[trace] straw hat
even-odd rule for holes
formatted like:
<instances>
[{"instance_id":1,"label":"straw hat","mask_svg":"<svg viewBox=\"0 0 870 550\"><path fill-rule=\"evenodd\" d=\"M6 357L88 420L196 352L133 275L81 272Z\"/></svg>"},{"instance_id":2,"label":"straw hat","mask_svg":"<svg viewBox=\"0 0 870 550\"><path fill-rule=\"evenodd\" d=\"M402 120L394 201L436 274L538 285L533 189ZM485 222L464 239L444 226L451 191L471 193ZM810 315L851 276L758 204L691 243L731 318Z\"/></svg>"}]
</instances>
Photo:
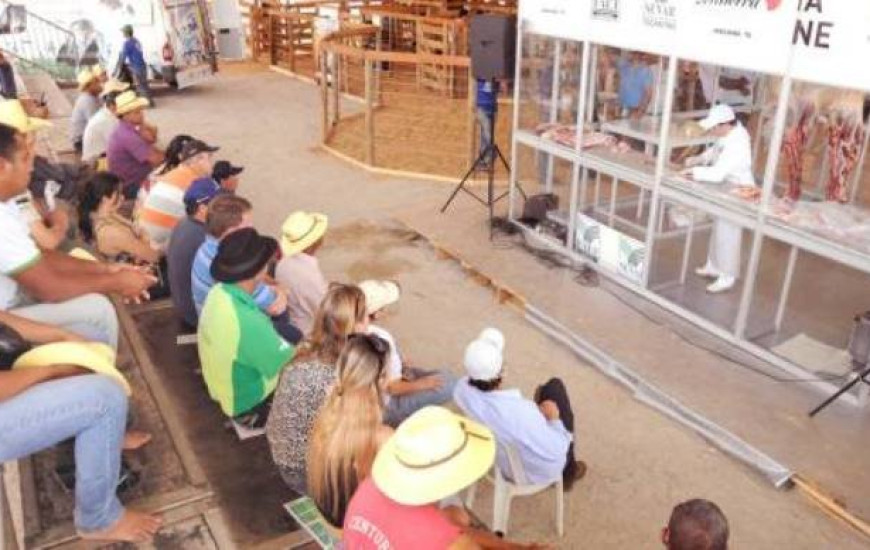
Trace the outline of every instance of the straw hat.
<instances>
[{"instance_id":1,"label":"straw hat","mask_svg":"<svg viewBox=\"0 0 870 550\"><path fill-rule=\"evenodd\" d=\"M362 291L365 296L367 313L371 315L397 302L401 295L401 291L400 287L395 281L387 280L367 280L360 283L358 286Z\"/></svg>"},{"instance_id":2,"label":"straw hat","mask_svg":"<svg viewBox=\"0 0 870 550\"><path fill-rule=\"evenodd\" d=\"M304 251L321 239L325 233L328 225L328 217L322 214L298 211L289 215L282 226L281 248L284 254L288 256Z\"/></svg>"},{"instance_id":3,"label":"straw hat","mask_svg":"<svg viewBox=\"0 0 870 550\"><path fill-rule=\"evenodd\" d=\"M80 91L85 89L92 81L96 80L99 76L93 69L92 67L85 67L78 73L77 78L78 88Z\"/></svg>"},{"instance_id":4,"label":"straw hat","mask_svg":"<svg viewBox=\"0 0 870 550\"><path fill-rule=\"evenodd\" d=\"M0 123L10 126L22 133L28 133L52 126L50 122L46 120L29 116L21 103L17 100L0 101Z\"/></svg>"},{"instance_id":5,"label":"straw hat","mask_svg":"<svg viewBox=\"0 0 870 550\"><path fill-rule=\"evenodd\" d=\"M457 493L482 477L493 465L496 449L495 438L489 429L464 417L457 415L442 407L430 406L419 410L402 423L377 454L372 471L374 483L390 500L407 505L419 505L428 504Z\"/></svg>"},{"instance_id":6,"label":"straw hat","mask_svg":"<svg viewBox=\"0 0 870 550\"><path fill-rule=\"evenodd\" d=\"M123 92L129 89L130 84L116 79L109 79L103 86L100 96L103 97L111 93L118 93Z\"/></svg>"},{"instance_id":7,"label":"straw hat","mask_svg":"<svg viewBox=\"0 0 870 550\"><path fill-rule=\"evenodd\" d=\"M127 395L131 395L131 389L128 382L115 366L116 355L112 348L105 344L90 342L60 342L38 346L19 357L13 365L13 369L41 367L56 365L73 365L87 368L95 373L105 375L117 381L122 387Z\"/></svg>"},{"instance_id":8,"label":"straw hat","mask_svg":"<svg viewBox=\"0 0 870 550\"><path fill-rule=\"evenodd\" d=\"M149 105L149 101L145 98L139 97L131 89L118 95L115 101L116 105L116 112L119 117L134 111L147 108Z\"/></svg>"}]
</instances>

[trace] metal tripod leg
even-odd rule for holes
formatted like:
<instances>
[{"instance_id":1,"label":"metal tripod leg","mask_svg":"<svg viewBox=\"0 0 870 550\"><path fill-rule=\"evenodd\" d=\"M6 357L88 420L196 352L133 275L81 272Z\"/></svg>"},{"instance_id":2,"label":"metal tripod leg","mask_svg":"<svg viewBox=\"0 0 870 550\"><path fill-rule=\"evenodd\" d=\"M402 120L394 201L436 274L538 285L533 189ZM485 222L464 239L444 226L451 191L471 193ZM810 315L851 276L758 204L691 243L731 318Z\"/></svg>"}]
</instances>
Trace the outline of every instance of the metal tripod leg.
<instances>
[{"instance_id":1,"label":"metal tripod leg","mask_svg":"<svg viewBox=\"0 0 870 550\"><path fill-rule=\"evenodd\" d=\"M492 151L493 145L491 145L482 150L472 165L460 181L440 210L441 213L444 213L456 197L460 191L465 191L468 193L481 203L487 206L487 202L482 199L475 194L467 190L465 186L473 173L477 170L479 166Z\"/></svg>"},{"instance_id":2,"label":"metal tripod leg","mask_svg":"<svg viewBox=\"0 0 870 550\"><path fill-rule=\"evenodd\" d=\"M820 412L853 387L860 382L870 384L870 381L867 380L867 376L870 376L870 365L866 369L859 373L850 381L809 413L809 417L813 417Z\"/></svg>"}]
</instances>

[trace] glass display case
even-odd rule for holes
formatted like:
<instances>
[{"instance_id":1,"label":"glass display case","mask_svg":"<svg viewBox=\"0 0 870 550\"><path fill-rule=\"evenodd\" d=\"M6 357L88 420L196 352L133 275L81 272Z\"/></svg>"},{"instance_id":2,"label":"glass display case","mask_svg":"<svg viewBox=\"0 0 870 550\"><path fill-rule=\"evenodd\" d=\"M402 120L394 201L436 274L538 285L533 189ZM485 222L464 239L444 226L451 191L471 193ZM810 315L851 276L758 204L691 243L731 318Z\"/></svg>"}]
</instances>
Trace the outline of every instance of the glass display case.
<instances>
[{"instance_id":1,"label":"glass display case","mask_svg":"<svg viewBox=\"0 0 870 550\"><path fill-rule=\"evenodd\" d=\"M680 8L692 25L668 25L678 12L666 9L650 25L646 14L639 24L614 5L589 17L577 6L584 19L570 33L562 26L549 36L548 25L556 26L551 11L538 18L528 6L520 20L514 143L515 172L512 176L510 216L520 227L546 237L560 249L655 302L796 375L825 386L827 379L781 346L797 338L803 347L809 340L840 351L847 346L852 317L870 307L870 296L865 296L870 270L870 185L864 184L870 123L866 90L870 89L870 78L832 69L819 70L819 52L803 53L810 45L790 43L798 10L732 15L702 4ZM515 185L522 185L527 194L554 193L558 198L544 231L524 217L524 202ZM849 300L823 300L818 279L829 278ZM704 39L706 48L691 47L685 38ZM833 49L842 56L851 42L844 39ZM848 18L848 11L837 7L835 16ZM742 33L724 33L731 26Z\"/></svg>"}]
</instances>

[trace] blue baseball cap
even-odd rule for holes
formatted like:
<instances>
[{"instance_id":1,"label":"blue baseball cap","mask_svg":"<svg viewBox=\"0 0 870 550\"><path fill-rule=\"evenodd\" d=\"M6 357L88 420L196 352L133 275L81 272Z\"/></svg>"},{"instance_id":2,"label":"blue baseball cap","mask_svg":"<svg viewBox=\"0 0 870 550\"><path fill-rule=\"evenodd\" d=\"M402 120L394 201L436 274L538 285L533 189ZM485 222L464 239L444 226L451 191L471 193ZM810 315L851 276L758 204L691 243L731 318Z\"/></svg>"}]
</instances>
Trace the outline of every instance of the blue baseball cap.
<instances>
[{"instance_id":1,"label":"blue baseball cap","mask_svg":"<svg viewBox=\"0 0 870 550\"><path fill-rule=\"evenodd\" d=\"M222 192L221 186L210 177L204 177L196 180L192 183L183 196L183 201L187 207L192 207L207 203Z\"/></svg>"}]
</instances>

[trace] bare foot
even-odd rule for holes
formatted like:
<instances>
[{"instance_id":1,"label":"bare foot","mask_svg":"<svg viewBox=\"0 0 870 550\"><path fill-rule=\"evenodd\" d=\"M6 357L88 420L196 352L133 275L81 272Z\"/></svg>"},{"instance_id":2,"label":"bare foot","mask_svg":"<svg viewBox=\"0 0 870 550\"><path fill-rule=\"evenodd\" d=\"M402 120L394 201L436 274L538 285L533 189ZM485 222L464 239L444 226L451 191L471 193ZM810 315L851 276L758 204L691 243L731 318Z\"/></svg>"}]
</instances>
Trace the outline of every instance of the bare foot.
<instances>
[{"instance_id":1,"label":"bare foot","mask_svg":"<svg viewBox=\"0 0 870 550\"><path fill-rule=\"evenodd\" d=\"M159 517L126 509L120 520L106 530L78 534L82 539L89 540L131 542L143 542L151 539L161 526L163 520Z\"/></svg>"},{"instance_id":2,"label":"bare foot","mask_svg":"<svg viewBox=\"0 0 870 550\"><path fill-rule=\"evenodd\" d=\"M125 433L124 439L122 445L122 450L129 451L140 449L152 440L152 436L150 433L141 431L130 430Z\"/></svg>"}]
</instances>

